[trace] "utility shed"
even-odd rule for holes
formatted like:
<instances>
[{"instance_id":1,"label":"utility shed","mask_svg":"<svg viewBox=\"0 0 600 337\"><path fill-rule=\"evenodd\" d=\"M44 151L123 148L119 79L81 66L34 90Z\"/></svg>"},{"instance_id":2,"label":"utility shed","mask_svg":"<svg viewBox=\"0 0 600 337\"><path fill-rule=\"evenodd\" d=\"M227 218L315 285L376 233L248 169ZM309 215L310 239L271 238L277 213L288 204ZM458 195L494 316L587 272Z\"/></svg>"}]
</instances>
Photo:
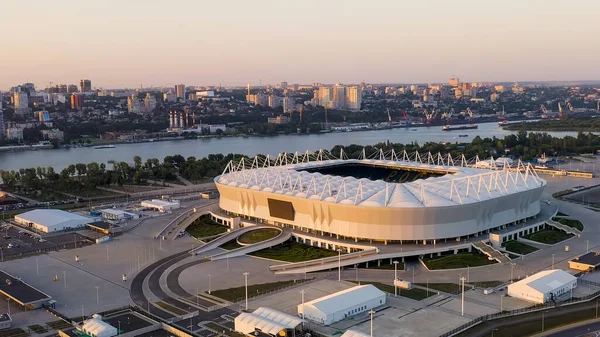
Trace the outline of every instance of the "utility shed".
<instances>
[{"instance_id":1,"label":"utility shed","mask_svg":"<svg viewBox=\"0 0 600 337\"><path fill-rule=\"evenodd\" d=\"M360 285L326 296L322 297L306 303L298 305L298 314L308 320L324 325L328 325L360 313L367 312L372 309L386 304L386 294L372 285Z\"/></svg>"},{"instance_id":2,"label":"utility shed","mask_svg":"<svg viewBox=\"0 0 600 337\"><path fill-rule=\"evenodd\" d=\"M103 321L101 316L96 314L92 318L85 321L81 329L86 333L94 337L110 337L114 336L118 334L118 329Z\"/></svg>"},{"instance_id":3,"label":"utility shed","mask_svg":"<svg viewBox=\"0 0 600 337\"><path fill-rule=\"evenodd\" d=\"M572 289L577 287L577 278L570 274L560 269L548 270L540 272L508 286L508 295L514 297L522 299L531 302L541 304L555 300L560 296L569 293Z\"/></svg>"},{"instance_id":4,"label":"utility shed","mask_svg":"<svg viewBox=\"0 0 600 337\"><path fill-rule=\"evenodd\" d=\"M591 271L597 268L600 264L600 253L596 252L590 252L574 259L569 261L569 268L580 271Z\"/></svg>"}]
</instances>

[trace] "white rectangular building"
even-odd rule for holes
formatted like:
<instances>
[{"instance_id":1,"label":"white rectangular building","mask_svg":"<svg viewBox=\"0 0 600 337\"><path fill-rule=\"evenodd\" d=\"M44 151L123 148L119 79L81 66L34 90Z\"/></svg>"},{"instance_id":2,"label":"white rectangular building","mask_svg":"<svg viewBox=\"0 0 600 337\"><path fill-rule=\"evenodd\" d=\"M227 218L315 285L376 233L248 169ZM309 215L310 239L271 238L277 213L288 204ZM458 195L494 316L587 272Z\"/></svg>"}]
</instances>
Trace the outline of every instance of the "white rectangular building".
<instances>
[{"instance_id":1,"label":"white rectangular building","mask_svg":"<svg viewBox=\"0 0 600 337\"><path fill-rule=\"evenodd\" d=\"M294 331L303 321L296 317L265 307L260 307L251 313L243 312L234 319L234 330L251 336L255 331L259 331L265 334L276 336L283 336L296 335L292 332L290 335L290 331Z\"/></svg>"},{"instance_id":2,"label":"white rectangular building","mask_svg":"<svg viewBox=\"0 0 600 337\"><path fill-rule=\"evenodd\" d=\"M508 286L507 295L522 299L533 303L542 304L554 300L562 295L568 294L573 289L577 287L577 278L570 274L559 269L549 270L540 272Z\"/></svg>"},{"instance_id":3,"label":"white rectangular building","mask_svg":"<svg viewBox=\"0 0 600 337\"><path fill-rule=\"evenodd\" d=\"M370 334L369 334L354 330L347 330L344 334L339 337L370 337Z\"/></svg>"},{"instance_id":4,"label":"white rectangular building","mask_svg":"<svg viewBox=\"0 0 600 337\"><path fill-rule=\"evenodd\" d=\"M134 219L138 219L140 216L137 214L125 211L118 209L104 209L100 210L102 218L107 220L118 221L125 221Z\"/></svg>"},{"instance_id":5,"label":"white rectangular building","mask_svg":"<svg viewBox=\"0 0 600 337\"><path fill-rule=\"evenodd\" d=\"M90 218L60 210L50 209L39 209L26 212L15 216L15 223L32 228L38 231L46 233L83 228L89 223L95 222L95 219Z\"/></svg>"},{"instance_id":6,"label":"white rectangular building","mask_svg":"<svg viewBox=\"0 0 600 337\"><path fill-rule=\"evenodd\" d=\"M324 325L329 325L360 313L367 312L372 309L386 304L386 296L384 292L372 285L360 285L298 305L298 314L305 319Z\"/></svg>"},{"instance_id":7,"label":"white rectangular building","mask_svg":"<svg viewBox=\"0 0 600 337\"><path fill-rule=\"evenodd\" d=\"M157 199L154 199L150 200L146 200L141 202L141 206L144 207L150 208L157 211L162 212L168 212L172 210L180 208L180 203L178 202L171 202L163 200Z\"/></svg>"}]
</instances>

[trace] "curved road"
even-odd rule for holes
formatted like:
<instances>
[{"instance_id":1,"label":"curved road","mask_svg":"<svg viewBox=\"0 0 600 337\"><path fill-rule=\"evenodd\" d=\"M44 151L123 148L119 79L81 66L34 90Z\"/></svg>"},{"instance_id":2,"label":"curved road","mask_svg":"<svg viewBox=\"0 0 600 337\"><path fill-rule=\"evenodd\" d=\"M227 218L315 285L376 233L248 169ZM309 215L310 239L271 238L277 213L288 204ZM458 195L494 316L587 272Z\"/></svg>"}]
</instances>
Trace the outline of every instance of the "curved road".
<instances>
[{"instance_id":1,"label":"curved road","mask_svg":"<svg viewBox=\"0 0 600 337\"><path fill-rule=\"evenodd\" d=\"M600 336L600 322L596 322L590 324L554 333L546 336L548 337L575 337Z\"/></svg>"}]
</instances>

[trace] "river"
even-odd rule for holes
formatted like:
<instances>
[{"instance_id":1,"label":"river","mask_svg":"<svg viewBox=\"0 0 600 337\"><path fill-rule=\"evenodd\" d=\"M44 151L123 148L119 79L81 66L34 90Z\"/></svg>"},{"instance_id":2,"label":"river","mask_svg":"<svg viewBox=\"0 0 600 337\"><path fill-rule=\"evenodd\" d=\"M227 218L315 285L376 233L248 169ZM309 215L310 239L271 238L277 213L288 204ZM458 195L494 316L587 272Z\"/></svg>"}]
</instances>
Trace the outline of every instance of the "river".
<instances>
[{"instance_id":1,"label":"river","mask_svg":"<svg viewBox=\"0 0 600 337\"><path fill-rule=\"evenodd\" d=\"M144 161L148 158L158 158L162 161L165 156L179 154L185 157L193 156L200 158L213 153L239 153L252 156L258 153L276 155L282 152L289 152L324 149L330 150L334 145L348 145L352 144L371 145L381 142L388 141L396 143L408 143L416 141L420 144L430 141L437 142L470 142L475 136L488 137L496 136L500 138L517 132L504 130L495 123L481 123L478 129L446 132L441 131L441 126L419 127L414 132L411 128L388 129L382 130L303 135L284 135L269 137L230 137L123 144L117 144L115 148L109 149L96 149L92 147L14 152L6 152L0 153L0 170L17 170L21 168L44 166L53 166L58 172L70 164L96 162L106 162L110 160L132 162L134 156L139 155ZM577 132L547 132L556 137L563 137L567 135L576 136ZM459 138L458 134L466 134L470 137Z\"/></svg>"}]
</instances>

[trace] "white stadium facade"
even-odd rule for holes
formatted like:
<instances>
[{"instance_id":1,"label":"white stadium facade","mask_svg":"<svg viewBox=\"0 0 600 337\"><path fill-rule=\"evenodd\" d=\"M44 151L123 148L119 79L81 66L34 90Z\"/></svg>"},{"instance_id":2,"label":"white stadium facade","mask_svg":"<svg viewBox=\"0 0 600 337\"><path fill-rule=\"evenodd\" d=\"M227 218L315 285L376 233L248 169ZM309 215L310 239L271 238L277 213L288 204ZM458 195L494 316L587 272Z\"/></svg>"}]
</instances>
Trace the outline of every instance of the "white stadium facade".
<instances>
[{"instance_id":1,"label":"white stadium facade","mask_svg":"<svg viewBox=\"0 0 600 337\"><path fill-rule=\"evenodd\" d=\"M400 242L434 243L440 240L456 240L485 234L535 217L540 211L540 197L547 183L537 175L531 166L517 162L510 166L480 165L477 157L474 161L437 154L380 153L376 158L348 159L343 153L335 159L325 151L281 155L275 157L257 157L230 163L222 174L214 179L220 194L219 207L230 215L315 234L359 241L365 240L389 243Z\"/></svg>"}]
</instances>

